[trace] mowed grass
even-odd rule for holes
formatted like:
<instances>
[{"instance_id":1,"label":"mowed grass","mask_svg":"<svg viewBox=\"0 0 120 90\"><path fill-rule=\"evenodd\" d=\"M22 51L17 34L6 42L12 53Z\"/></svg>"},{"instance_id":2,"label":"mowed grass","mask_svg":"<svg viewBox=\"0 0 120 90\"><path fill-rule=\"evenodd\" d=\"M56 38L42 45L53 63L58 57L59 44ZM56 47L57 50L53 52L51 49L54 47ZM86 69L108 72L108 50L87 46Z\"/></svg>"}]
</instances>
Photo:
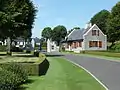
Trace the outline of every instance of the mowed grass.
<instances>
[{"instance_id":1,"label":"mowed grass","mask_svg":"<svg viewBox=\"0 0 120 90\"><path fill-rule=\"evenodd\" d=\"M103 56L112 57L120 58L120 53L107 51L85 51L85 54L95 55L99 56Z\"/></svg>"},{"instance_id":2,"label":"mowed grass","mask_svg":"<svg viewBox=\"0 0 120 90\"><path fill-rule=\"evenodd\" d=\"M62 58L60 58L48 57L48 59L50 63L49 69L46 75L44 76L36 77L38 76L32 76L28 78L33 81L33 82L23 86L26 87L26 90L105 90L94 78L82 69L79 67L74 65L66 60Z\"/></svg>"}]
</instances>

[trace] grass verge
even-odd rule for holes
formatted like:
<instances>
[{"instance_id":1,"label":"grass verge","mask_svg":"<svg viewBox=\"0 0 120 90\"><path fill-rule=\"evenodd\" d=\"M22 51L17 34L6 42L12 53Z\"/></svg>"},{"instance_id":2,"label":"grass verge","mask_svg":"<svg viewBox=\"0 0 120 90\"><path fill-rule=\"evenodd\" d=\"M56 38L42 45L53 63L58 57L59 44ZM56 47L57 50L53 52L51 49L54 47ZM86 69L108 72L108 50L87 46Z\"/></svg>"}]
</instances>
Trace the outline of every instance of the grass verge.
<instances>
[{"instance_id":1,"label":"grass verge","mask_svg":"<svg viewBox=\"0 0 120 90\"><path fill-rule=\"evenodd\" d=\"M81 68L78 67L73 64L62 58L58 58L50 57L48 59L50 63L50 66L48 72L45 76L39 77L33 76L28 78L30 79L34 82L26 85L23 86L26 87L26 90L105 90L95 79Z\"/></svg>"}]
</instances>

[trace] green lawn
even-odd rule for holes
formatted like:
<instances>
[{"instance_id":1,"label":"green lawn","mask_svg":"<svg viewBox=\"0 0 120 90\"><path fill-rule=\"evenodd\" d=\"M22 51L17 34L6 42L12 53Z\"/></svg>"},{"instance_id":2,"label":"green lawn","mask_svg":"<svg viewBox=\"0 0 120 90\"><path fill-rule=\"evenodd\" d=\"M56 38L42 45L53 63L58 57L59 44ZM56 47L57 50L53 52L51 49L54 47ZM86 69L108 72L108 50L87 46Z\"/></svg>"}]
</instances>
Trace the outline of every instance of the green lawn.
<instances>
[{"instance_id":1,"label":"green lawn","mask_svg":"<svg viewBox=\"0 0 120 90\"><path fill-rule=\"evenodd\" d=\"M49 63L50 61L50 66L48 72L45 76L37 77L38 76L33 76L29 77L33 82L23 86L28 88L25 89L28 90L105 90L97 81L82 69L77 66L74 65L64 59L60 58L48 57Z\"/></svg>"},{"instance_id":2,"label":"green lawn","mask_svg":"<svg viewBox=\"0 0 120 90\"><path fill-rule=\"evenodd\" d=\"M85 51L85 54L95 55L99 56L103 56L112 57L120 58L120 53L115 52L103 51Z\"/></svg>"}]
</instances>

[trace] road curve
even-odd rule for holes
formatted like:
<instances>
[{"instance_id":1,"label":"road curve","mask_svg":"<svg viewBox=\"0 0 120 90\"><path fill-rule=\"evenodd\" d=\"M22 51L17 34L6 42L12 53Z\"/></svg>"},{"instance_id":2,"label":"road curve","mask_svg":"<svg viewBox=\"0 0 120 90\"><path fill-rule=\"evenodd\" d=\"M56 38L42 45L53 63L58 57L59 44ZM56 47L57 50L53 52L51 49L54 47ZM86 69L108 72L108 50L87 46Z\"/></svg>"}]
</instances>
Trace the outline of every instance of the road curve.
<instances>
[{"instance_id":1,"label":"road curve","mask_svg":"<svg viewBox=\"0 0 120 90\"><path fill-rule=\"evenodd\" d=\"M70 54L63 54L65 55L61 57L63 57L69 60L70 60L75 63L78 64L86 69L90 72L101 81L104 85L108 87L109 90L120 90L120 62L111 61L98 58L85 56L82 56Z\"/></svg>"}]
</instances>

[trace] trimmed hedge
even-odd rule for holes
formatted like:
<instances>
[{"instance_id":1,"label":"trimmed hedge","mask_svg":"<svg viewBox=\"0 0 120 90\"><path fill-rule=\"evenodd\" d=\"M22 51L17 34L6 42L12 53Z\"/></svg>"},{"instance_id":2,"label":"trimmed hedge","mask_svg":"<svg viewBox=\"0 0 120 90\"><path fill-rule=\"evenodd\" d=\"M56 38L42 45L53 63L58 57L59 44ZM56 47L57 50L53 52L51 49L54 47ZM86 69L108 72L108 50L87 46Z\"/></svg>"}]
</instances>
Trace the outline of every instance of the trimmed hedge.
<instances>
[{"instance_id":1,"label":"trimmed hedge","mask_svg":"<svg viewBox=\"0 0 120 90\"><path fill-rule=\"evenodd\" d=\"M0 45L0 52L3 52L7 50L7 46L5 45Z\"/></svg>"},{"instance_id":2,"label":"trimmed hedge","mask_svg":"<svg viewBox=\"0 0 120 90\"><path fill-rule=\"evenodd\" d=\"M39 59L38 57L38 61L34 62L21 62L16 64L22 66L22 68L27 72L26 76L27 74L31 76L36 76L45 75L42 73L45 73L49 67L49 63L46 58L44 54L38 53ZM9 71L9 68L6 67L10 67L10 70L11 72L11 65L8 65L11 63L1 63L0 66L3 67L7 68ZM20 73L22 71L19 72L19 71L15 70L17 73L18 71L20 74L20 75L23 73ZM12 70L13 69L15 68L12 68ZM24 74L22 75L25 76ZM14 67L16 66L12 66ZM24 72L23 70L22 72ZM25 78L27 77L23 77Z\"/></svg>"}]
</instances>

